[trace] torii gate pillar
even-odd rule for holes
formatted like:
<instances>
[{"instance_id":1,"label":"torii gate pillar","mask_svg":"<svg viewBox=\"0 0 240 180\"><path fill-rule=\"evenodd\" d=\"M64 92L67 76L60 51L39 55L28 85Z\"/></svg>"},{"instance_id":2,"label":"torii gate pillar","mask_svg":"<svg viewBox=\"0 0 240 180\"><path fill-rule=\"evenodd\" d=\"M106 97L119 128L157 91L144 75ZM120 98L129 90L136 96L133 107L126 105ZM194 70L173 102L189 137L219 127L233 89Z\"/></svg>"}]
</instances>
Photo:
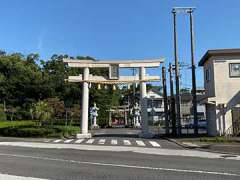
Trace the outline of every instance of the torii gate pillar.
<instances>
[{"instance_id":1,"label":"torii gate pillar","mask_svg":"<svg viewBox=\"0 0 240 180\"><path fill-rule=\"evenodd\" d=\"M89 78L89 69L88 67L84 67L83 74L83 81L84 79L83 85L82 102L82 111L81 128L81 133L79 134L77 134L77 138L91 138L91 133L88 133L88 121L89 97L89 85L87 81Z\"/></svg>"},{"instance_id":2,"label":"torii gate pillar","mask_svg":"<svg viewBox=\"0 0 240 180\"><path fill-rule=\"evenodd\" d=\"M147 99L146 82L142 81L140 84L140 95L141 111L141 117L142 131L140 135L139 135L140 137L149 138L153 137L154 136L150 133L149 132L148 120L147 103ZM140 70L140 79L143 81L146 75L146 69L145 67L141 67Z\"/></svg>"}]
</instances>

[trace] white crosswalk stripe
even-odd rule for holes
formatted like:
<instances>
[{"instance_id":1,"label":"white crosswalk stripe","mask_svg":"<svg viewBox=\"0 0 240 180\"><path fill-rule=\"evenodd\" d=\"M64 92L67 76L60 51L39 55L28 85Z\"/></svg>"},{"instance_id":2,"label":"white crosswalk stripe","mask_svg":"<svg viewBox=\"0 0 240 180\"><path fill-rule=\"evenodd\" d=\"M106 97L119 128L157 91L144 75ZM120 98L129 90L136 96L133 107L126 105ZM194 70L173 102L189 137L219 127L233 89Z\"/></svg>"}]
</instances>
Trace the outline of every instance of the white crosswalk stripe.
<instances>
[{"instance_id":1,"label":"white crosswalk stripe","mask_svg":"<svg viewBox=\"0 0 240 180\"><path fill-rule=\"evenodd\" d=\"M154 147L161 147L161 145L154 141L149 141L150 144Z\"/></svg>"},{"instance_id":2,"label":"white crosswalk stripe","mask_svg":"<svg viewBox=\"0 0 240 180\"><path fill-rule=\"evenodd\" d=\"M57 143L62 141L62 139L58 139L53 141L55 143Z\"/></svg>"},{"instance_id":3,"label":"white crosswalk stripe","mask_svg":"<svg viewBox=\"0 0 240 180\"><path fill-rule=\"evenodd\" d=\"M111 142L112 145L117 145L117 143L118 143L116 139L112 139Z\"/></svg>"},{"instance_id":4,"label":"white crosswalk stripe","mask_svg":"<svg viewBox=\"0 0 240 180\"><path fill-rule=\"evenodd\" d=\"M106 140L104 139L100 139L98 143L99 144L105 144Z\"/></svg>"},{"instance_id":5,"label":"white crosswalk stripe","mask_svg":"<svg viewBox=\"0 0 240 180\"><path fill-rule=\"evenodd\" d=\"M131 142L128 140L123 140L124 145L128 145L127 146L131 145Z\"/></svg>"},{"instance_id":6,"label":"white crosswalk stripe","mask_svg":"<svg viewBox=\"0 0 240 180\"><path fill-rule=\"evenodd\" d=\"M74 140L72 139L67 139L69 140L65 140L64 143L69 143Z\"/></svg>"},{"instance_id":7,"label":"white crosswalk stripe","mask_svg":"<svg viewBox=\"0 0 240 180\"><path fill-rule=\"evenodd\" d=\"M88 144L92 144L94 141L94 139L90 139L85 142Z\"/></svg>"},{"instance_id":8,"label":"white crosswalk stripe","mask_svg":"<svg viewBox=\"0 0 240 180\"><path fill-rule=\"evenodd\" d=\"M117 141L122 141L124 146L128 146L135 145L143 147L151 145L151 147L161 147L161 145L156 141L152 141L134 140L133 145L132 142L130 140L126 139L123 140L111 139L108 141L105 139L96 139L92 138L85 141L84 143L85 139L68 139L66 140L62 139L50 140L44 140L44 142L49 142L58 143L62 142L63 143L69 143L73 141L74 141L75 144L79 144L83 143L90 144L94 144L95 141L97 142L95 144L99 144L103 145L105 144L118 145L119 142Z\"/></svg>"},{"instance_id":9,"label":"white crosswalk stripe","mask_svg":"<svg viewBox=\"0 0 240 180\"><path fill-rule=\"evenodd\" d=\"M136 140L137 145L140 146L146 146L144 142L142 141Z\"/></svg>"},{"instance_id":10,"label":"white crosswalk stripe","mask_svg":"<svg viewBox=\"0 0 240 180\"><path fill-rule=\"evenodd\" d=\"M78 144L79 144L83 142L85 140L83 139L79 139L74 142Z\"/></svg>"}]
</instances>

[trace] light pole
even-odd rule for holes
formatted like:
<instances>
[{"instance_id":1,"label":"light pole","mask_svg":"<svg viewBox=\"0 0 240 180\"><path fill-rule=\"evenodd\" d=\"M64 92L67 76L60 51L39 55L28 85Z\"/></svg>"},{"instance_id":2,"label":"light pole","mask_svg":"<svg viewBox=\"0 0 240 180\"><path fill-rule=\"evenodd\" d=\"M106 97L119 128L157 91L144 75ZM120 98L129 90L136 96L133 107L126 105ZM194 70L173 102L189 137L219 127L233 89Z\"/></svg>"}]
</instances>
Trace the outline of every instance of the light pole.
<instances>
[{"instance_id":1,"label":"light pole","mask_svg":"<svg viewBox=\"0 0 240 180\"><path fill-rule=\"evenodd\" d=\"M173 15L174 34L174 50L175 66L175 70L176 86L176 110L177 126L177 133L180 137L181 133L181 121L180 108L180 104L179 87L179 65L178 61L177 46L177 36L176 21L176 17L177 9L174 8L172 11Z\"/></svg>"},{"instance_id":2,"label":"light pole","mask_svg":"<svg viewBox=\"0 0 240 180\"><path fill-rule=\"evenodd\" d=\"M190 27L191 43L191 56L192 72L192 92L193 100L192 98L193 107L194 123L194 134L197 135L198 135L198 124L197 109L197 105L196 88L196 78L195 69L196 69L195 65L194 52L194 36L193 23L193 19L192 12L193 14L193 9L190 9L188 13L189 13L190 17Z\"/></svg>"},{"instance_id":3,"label":"light pole","mask_svg":"<svg viewBox=\"0 0 240 180\"><path fill-rule=\"evenodd\" d=\"M192 14L195 8L191 7L175 7L177 8L173 8L172 12L174 17L174 38L175 62L176 82L176 97L177 115L178 127L178 131L181 131L181 127L179 127L179 125L181 126L180 111L179 92L179 68L177 54L177 46L176 20L176 13L188 13L190 18L190 29L191 49L191 55L192 83L192 102L193 106L194 124L194 134L197 135L198 133L198 126L197 107L196 87L196 81L195 68L196 70L194 59L194 39L193 22L193 18ZM178 132L178 136L179 134L181 132Z\"/></svg>"},{"instance_id":4,"label":"light pole","mask_svg":"<svg viewBox=\"0 0 240 180\"><path fill-rule=\"evenodd\" d=\"M173 64L169 63L169 71L170 87L170 112L171 110L170 114L170 118L172 121L172 135L175 136L176 136L177 132L176 131L176 120L175 105L174 90L173 85L172 70L172 65Z\"/></svg>"},{"instance_id":5,"label":"light pole","mask_svg":"<svg viewBox=\"0 0 240 180\"><path fill-rule=\"evenodd\" d=\"M164 67L162 67L162 81L163 89L164 105L164 109L165 125L165 131L166 135L169 135L169 117L168 104L167 93L166 78L166 68Z\"/></svg>"}]
</instances>

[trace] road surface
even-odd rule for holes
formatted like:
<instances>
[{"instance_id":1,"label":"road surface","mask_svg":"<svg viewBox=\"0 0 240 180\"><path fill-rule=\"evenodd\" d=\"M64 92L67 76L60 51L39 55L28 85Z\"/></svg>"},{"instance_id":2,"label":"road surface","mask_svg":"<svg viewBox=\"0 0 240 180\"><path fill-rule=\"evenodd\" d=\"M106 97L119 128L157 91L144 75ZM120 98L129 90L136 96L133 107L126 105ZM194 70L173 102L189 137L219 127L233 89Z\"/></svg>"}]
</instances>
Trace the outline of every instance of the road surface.
<instances>
[{"instance_id":1,"label":"road surface","mask_svg":"<svg viewBox=\"0 0 240 180\"><path fill-rule=\"evenodd\" d=\"M29 140L6 138L0 138L0 180L5 179L19 180L23 179L36 180L44 179L61 180L70 180L81 179L88 180L99 179L108 180L137 179L135 180L167 179L175 180L183 179L187 180L192 179L196 180L201 179L214 179L218 180L225 179L240 179L240 156L233 157L220 154L205 152L194 150L185 150L171 142L167 142L163 139L150 139L146 140L142 139L121 137L96 137L93 143L86 143L86 139L80 143L75 143L76 139L65 143L65 139L55 143L56 139L42 139L34 141L33 139ZM124 139L130 141L131 145L118 144L114 145L110 143L112 138L122 143ZM160 145L155 147L150 144L146 145L149 141L153 141ZM147 146L142 146L137 144L133 144L134 141L141 141ZM99 143L100 139L106 139L104 143Z\"/></svg>"}]
</instances>

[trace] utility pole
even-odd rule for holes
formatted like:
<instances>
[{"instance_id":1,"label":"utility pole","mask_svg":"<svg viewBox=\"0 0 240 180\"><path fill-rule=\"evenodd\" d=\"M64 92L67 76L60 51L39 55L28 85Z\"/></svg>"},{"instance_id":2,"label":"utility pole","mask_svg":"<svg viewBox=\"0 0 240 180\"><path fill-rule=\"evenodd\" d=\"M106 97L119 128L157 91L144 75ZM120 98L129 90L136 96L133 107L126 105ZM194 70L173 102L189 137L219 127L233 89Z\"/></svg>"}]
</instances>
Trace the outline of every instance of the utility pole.
<instances>
[{"instance_id":1,"label":"utility pole","mask_svg":"<svg viewBox=\"0 0 240 180\"><path fill-rule=\"evenodd\" d=\"M133 87L133 107L135 104L135 98L136 86L135 88L136 84L135 81L132 85ZM131 69L134 70L132 72L132 76L135 76L135 68Z\"/></svg>"},{"instance_id":2,"label":"utility pole","mask_svg":"<svg viewBox=\"0 0 240 180\"><path fill-rule=\"evenodd\" d=\"M172 70L172 65L173 64L169 63L169 71L170 87L170 118L172 121L172 135L175 136L177 135L176 128L176 120L175 105L174 90L173 85Z\"/></svg>"},{"instance_id":3,"label":"utility pole","mask_svg":"<svg viewBox=\"0 0 240 180\"><path fill-rule=\"evenodd\" d=\"M195 68L196 70L194 59L194 36L193 23L193 19L192 12L193 14L193 9L191 9L188 11L190 18L190 27L191 43L191 56L192 72L192 97L193 97L192 101L193 107L194 123L194 134L197 135L198 135L198 125L197 108L197 104L196 87L196 79Z\"/></svg>"},{"instance_id":4,"label":"utility pole","mask_svg":"<svg viewBox=\"0 0 240 180\"><path fill-rule=\"evenodd\" d=\"M162 67L162 81L163 89L164 105L164 109L165 125L165 131L166 135L169 135L169 118L168 103L167 93L166 78L166 68L164 67Z\"/></svg>"},{"instance_id":5,"label":"utility pole","mask_svg":"<svg viewBox=\"0 0 240 180\"><path fill-rule=\"evenodd\" d=\"M177 117L176 115L177 119L177 127L178 131L177 133L179 137L181 134L181 126L180 103L179 86L179 65L178 61L177 46L177 37L176 20L176 9L173 9L172 11L173 15L174 27L174 49L175 65L175 70L176 86L176 107Z\"/></svg>"}]
</instances>

